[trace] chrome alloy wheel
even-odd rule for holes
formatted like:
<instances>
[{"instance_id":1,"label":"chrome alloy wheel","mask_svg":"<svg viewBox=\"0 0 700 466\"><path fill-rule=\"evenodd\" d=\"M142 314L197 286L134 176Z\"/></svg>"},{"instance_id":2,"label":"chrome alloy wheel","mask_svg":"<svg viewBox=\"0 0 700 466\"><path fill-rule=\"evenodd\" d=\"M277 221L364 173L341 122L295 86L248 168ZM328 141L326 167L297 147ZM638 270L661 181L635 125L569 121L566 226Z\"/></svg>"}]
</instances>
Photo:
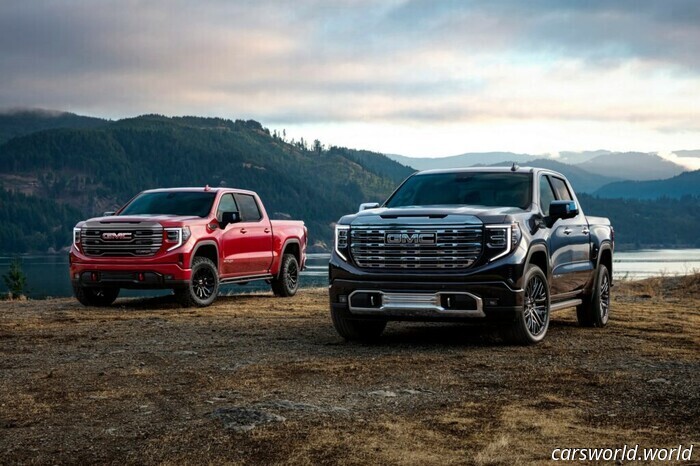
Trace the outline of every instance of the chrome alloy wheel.
<instances>
[{"instance_id":1,"label":"chrome alloy wheel","mask_svg":"<svg viewBox=\"0 0 700 466\"><path fill-rule=\"evenodd\" d=\"M603 324L607 322L609 317L610 297L610 279L608 273L603 273L600 282L599 297L600 295L600 314L601 320Z\"/></svg>"},{"instance_id":2,"label":"chrome alloy wheel","mask_svg":"<svg viewBox=\"0 0 700 466\"><path fill-rule=\"evenodd\" d=\"M549 315L549 307L546 287L540 276L533 276L528 283L525 292L524 313L525 323L529 332L533 337L537 337L547 329Z\"/></svg>"}]
</instances>

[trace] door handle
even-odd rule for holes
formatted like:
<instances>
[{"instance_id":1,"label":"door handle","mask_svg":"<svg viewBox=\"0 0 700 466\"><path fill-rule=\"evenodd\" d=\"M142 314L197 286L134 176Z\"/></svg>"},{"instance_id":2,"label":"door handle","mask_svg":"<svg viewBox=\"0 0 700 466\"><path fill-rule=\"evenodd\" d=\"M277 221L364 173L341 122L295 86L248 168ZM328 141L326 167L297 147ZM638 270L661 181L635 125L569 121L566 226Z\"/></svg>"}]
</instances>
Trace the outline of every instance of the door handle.
<instances>
[{"instance_id":1,"label":"door handle","mask_svg":"<svg viewBox=\"0 0 700 466\"><path fill-rule=\"evenodd\" d=\"M270 229L269 228L265 228L264 231L264 233L270 233Z\"/></svg>"},{"instance_id":2,"label":"door handle","mask_svg":"<svg viewBox=\"0 0 700 466\"><path fill-rule=\"evenodd\" d=\"M567 228L563 230L563 233L568 236L569 235L571 234L572 230L568 228Z\"/></svg>"},{"instance_id":3,"label":"door handle","mask_svg":"<svg viewBox=\"0 0 700 466\"><path fill-rule=\"evenodd\" d=\"M582 231L582 234L587 235L591 232L590 231L588 228L584 228Z\"/></svg>"},{"instance_id":4,"label":"door handle","mask_svg":"<svg viewBox=\"0 0 700 466\"><path fill-rule=\"evenodd\" d=\"M247 230L244 228L242 228L241 227L240 232L243 234L247 233Z\"/></svg>"}]
</instances>

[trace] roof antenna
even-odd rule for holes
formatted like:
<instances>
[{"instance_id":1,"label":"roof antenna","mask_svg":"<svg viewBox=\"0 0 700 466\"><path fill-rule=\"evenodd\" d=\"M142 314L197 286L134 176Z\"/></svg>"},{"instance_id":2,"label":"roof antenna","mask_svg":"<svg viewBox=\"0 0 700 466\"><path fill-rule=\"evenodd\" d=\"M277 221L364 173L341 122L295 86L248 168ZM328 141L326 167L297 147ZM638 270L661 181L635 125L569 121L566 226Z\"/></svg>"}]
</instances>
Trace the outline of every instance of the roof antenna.
<instances>
[{"instance_id":1,"label":"roof antenna","mask_svg":"<svg viewBox=\"0 0 700 466\"><path fill-rule=\"evenodd\" d=\"M517 162L513 162L511 169L512 172L514 172L518 170L520 168Z\"/></svg>"}]
</instances>

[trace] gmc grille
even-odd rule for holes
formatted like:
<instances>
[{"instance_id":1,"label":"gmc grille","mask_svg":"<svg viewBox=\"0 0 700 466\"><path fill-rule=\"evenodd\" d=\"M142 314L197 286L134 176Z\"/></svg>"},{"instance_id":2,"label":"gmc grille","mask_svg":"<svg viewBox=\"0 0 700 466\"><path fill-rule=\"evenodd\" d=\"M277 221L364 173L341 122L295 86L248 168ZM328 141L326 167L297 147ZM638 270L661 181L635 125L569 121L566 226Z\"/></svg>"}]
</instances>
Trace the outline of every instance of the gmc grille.
<instances>
[{"instance_id":1,"label":"gmc grille","mask_svg":"<svg viewBox=\"0 0 700 466\"><path fill-rule=\"evenodd\" d=\"M81 232L81 247L86 256L112 257L131 256L145 257L155 255L161 248L163 241L163 230L162 226L127 224L120 225L115 222L110 224L84 227ZM110 235L115 233L118 235Z\"/></svg>"},{"instance_id":2,"label":"gmc grille","mask_svg":"<svg viewBox=\"0 0 700 466\"><path fill-rule=\"evenodd\" d=\"M471 266L482 254L483 230L479 227L410 228L396 229L363 228L352 227L350 231L350 250L353 259L360 268L375 269L413 269L428 270L465 269Z\"/></svg>"}]
</instances>

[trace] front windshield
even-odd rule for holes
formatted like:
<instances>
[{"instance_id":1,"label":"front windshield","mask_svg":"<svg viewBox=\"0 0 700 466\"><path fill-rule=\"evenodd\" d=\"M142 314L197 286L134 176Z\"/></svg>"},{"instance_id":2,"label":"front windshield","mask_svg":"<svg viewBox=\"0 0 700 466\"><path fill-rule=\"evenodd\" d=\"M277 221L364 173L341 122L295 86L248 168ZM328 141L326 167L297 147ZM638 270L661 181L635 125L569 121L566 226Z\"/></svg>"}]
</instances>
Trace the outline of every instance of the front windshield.
<instances>
[{"instance_id":1,"label":"front windshield","mask_svg":"<svg viewBox=\"0 0 700 466\"><path fill-rule=\"evenodd\" d=\"M494 207L516 207L522 209L526 209L530 206L532 197L531 178L530 173L463 172L421 174L410 177L390 198L384 205L389 208L398 207L440 205L470 205Z\"/></svg>"},{"instance_id":2,"label":"front windshield","mask_svg":"<svg viewBox=\"0 0 700 466\"><path fill-rule=\"evenodd\" d=\"M211 192L166 191L164 192L158 192L142 193L132 200L118 215L166 215L206 217L210 213L215 197L215 193Z\"/></svg>"}]
</instances>

